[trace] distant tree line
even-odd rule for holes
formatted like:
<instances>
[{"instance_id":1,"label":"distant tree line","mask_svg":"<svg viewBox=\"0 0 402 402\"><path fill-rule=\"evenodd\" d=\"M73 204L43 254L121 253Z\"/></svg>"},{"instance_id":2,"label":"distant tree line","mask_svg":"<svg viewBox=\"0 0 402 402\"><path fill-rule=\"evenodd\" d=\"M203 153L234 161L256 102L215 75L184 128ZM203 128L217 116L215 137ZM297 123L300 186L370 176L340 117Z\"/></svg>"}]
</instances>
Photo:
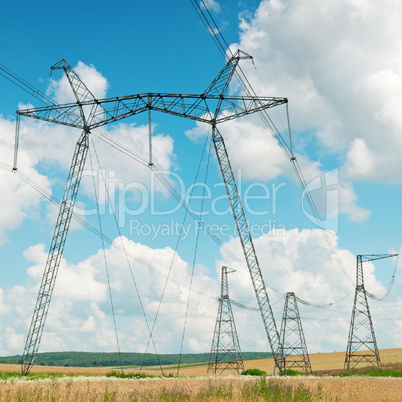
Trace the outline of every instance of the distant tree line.
<instances>
[{"instance_id":1,"label":"distant tree line","mask_svg":"<svg viewBox=\"0 0 402 402\"><path fill-rule=\"evenodd\" d=\"M171 365L179 364L179 359L182 364L207 363L209 360L209 353L191 354L182 354L180 360L180 354L160 354L126 353L121 353L120 356L117 352L109 353L87 352L51 352L47 353L39 353L35 361L35 365L58 366L89 367L98 366L146 366ZM260 352L242 352L243 358L245 360L271 357L272 353ZM22 359L21 355L0 357L0 364L21 364Z\"/></svg>"}]
</instances>

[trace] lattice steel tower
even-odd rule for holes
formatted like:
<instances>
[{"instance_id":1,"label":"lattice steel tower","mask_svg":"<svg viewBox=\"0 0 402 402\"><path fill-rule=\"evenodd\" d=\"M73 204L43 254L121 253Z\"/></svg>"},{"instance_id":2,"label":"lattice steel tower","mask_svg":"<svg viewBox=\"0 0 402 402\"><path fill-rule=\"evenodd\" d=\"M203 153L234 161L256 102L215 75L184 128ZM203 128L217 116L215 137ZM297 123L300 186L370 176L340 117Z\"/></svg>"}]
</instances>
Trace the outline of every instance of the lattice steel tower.
<instances>
[{"instance_id":1,"label":"lattice steel tower","mask_svg":"<svg viewBox=\"0 0 402 402\"><path fill-rule=\"evenodd\" d=\"M230 301L227 274L236 271L225 266L222 266L221 281L221 296L219 299L219 306L210 355L208 367L208 373L220 374L226 370L234 370L239 374L244 370L244 366L242 357L233 314Z\"/></svg>"},{"instance_id":2,"label":"lattice steel tower","mask_svg":"<svg viewBox=\"0 0 402 402\"><path fill-rule=\"evenodd\" d=\"M283 346L283 351L285 358L285 366L286 370L292 368L300 368L304 373L309 374L312 372L309 356L298 309L295 293L291 292L287 292L286 295L280 334L281 338L281 343Z\"/></svg>"},{"instance_id":3,"label":"lattice steel tower","mask_svg":"<svg viewBox=\"0 0 402 402\"><path fill-rule=\"evenodd\" d=\"M360 363L369 363L379 368L381 363L370 312L367 297L367 293L364 287L363 264L365 262L382 259L394 256L389 254L382 254L378 255L357 255L356 282L356 287L353 307L352 311L348 341L345 360L344 368L348 370L354 368Z\"/></svg>"},{"instance_id":4,"label":"lattice steel tower","mask_svg":"<svg viewBox=\"0 0 402 402\"><path fill-rule=\"evenodd\" d=\"M92 130L123 119L152 110L209 124L212 129L212 139L246 261L254 289L266 333L276 365L282 373L284 369L284 360L278 332L252 239L223 137L216 126L221 123L287 103L287 98L265 97L248 94L240 97L228 94L229 84L240 61L252 58L239 49L227 62L222 70L202 94L145 93L101 99L97 100L64 59L51 68L64 71L75 97L75 102L16 111L18 115L76 128L83 130L75 150L49 254L23 354L22 371L24 375L28 374L34 364L39 347L61 259L86 158L88 153L89 137ZM18 137L19 118L17 119L16 140Z\"/></svg>"}]
</instances>

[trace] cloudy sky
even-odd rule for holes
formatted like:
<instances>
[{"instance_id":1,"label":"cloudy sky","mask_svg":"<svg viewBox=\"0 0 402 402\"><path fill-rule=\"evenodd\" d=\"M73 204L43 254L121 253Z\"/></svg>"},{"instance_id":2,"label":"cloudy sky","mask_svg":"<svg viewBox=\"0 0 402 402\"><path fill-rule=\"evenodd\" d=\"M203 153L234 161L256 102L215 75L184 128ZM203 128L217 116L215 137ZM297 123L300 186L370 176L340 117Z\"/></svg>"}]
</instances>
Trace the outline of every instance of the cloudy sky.
<instances>
[{"instance_id":1,"label":"cloudy sky","mask_svg":"<svg viewBox=\"0 0 402 402\"><path fill-rule=\"evenodd\" d=\"M294 151L308 190L301 189L287 155L258 116L249 116L220 125L225 140L278 326L281 320L285 293L292 291L307 304L299 306L308 348L312 352L343 351L346 347L353 297L357 254L397 253L402 246L399 234L402 154L402 59L400 55L402 5L392 1L313 0L207 1L208 6L232 51L240 49L254 57L241 62L241 68L257 94L288 98ZM209 127L176 117L152 113L152 158L156 169L149 169L148 114L111 124L91 134L89 152L76 205L77 218L72 221L42 341L40 351L117 351L116 331L122 351L144 352L148 346L150 327L154 327L153 337L158 353L178 353L183 345L184 352L209 352L217 313L222 264L236 269L229 279L231 298L255 309L255 297L210 139ZM60 103L72 101L72 92L60 71L49 74L51 66L65 58L97 98L147 92L202 93L226 63L189 0L170 2L155 0L147 2L122 2L111 8L95 2L73 2L71 7L24 2L17 12L11 3L3 7L0 28L0 63ZM0 75L0 257L1 263L0 302L0 355L22 354L58 211L48 198L61 199L79 130L25 118L21 120L17 173L12 173L16 109L42 106L41 102ZM402 327L401 272L395 258L365 265L365 288L379 298L386 295L396 266L396 278L390 294L382 301L369 299L379 348L402 347L399 331ZM242 351L270 350L258 311L233 308ZM268 113L286 143L290 145L285 106L279 106ZM306 191L314 198L325 233L317 225L306 202ZM188 214L174 195L189 203ZM239 93L239 85L234 81L229 90ZM100 231L111 241L101 243Z\"/></svg>"}]
</instances>

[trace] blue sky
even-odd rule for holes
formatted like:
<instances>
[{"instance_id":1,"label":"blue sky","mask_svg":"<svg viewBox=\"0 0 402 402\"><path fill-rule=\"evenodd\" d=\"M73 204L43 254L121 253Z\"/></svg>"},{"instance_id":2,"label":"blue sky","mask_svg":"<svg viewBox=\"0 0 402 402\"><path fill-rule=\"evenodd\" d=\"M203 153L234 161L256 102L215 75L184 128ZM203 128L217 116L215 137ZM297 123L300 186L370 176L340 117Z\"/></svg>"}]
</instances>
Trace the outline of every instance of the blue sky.
<instances>
[{"instance_id":1,"label":"blue sky","mask_svg":"<svg viewBox=\"0 0 402 402\"><path fill-rule=\"evenodd\" d=\"M381 5L346 1L298 2L291 0L220 2L208 1L209 7L231 49L239 48L253 56L255 62L243 61L241 67L258 95L288 97L295 152L307 184L320 185L321 190L312 193L331 238L331 247L303 209L303 196L289 161L257 115L222 124L221 128L241 192L278 326L282 315L284 293L291 291L308 302L326 304L346 298L332 307L323 309L300 306L307 343L312 352L345 350L353 299L353 284L356 254L394 253L400 250L399 222L402 214L399 207L401 159L401 114L402 58L398 55L400 31L400 6L387 1ZM152 113L154 163L180 194L189 197L196 182L194 195L201 196L205 187L204 222L217 237L217 241L200 230L197 249L197 224L185 212L149 168L111 148L94 133L77 204L77 212L90 224L98 228L94 187L97 191L103 231L117 247L106 244L77 221L72 222L40 351L68 350L115 351L116 347L105 266L107 260L120 343L124 351L143 351L149 339L130 271L131 267L149 322L154 319L170 265L172 269L154 334L159 352L174 353L179 352L194 260L195 264L184 346L186 352L209 352L216 315L221 265L229 265L238 271L229 277L232 298L253 307L256 303L213 149L209 153L208 128L180 118ZM96 2L53 4L23 2L17 10L11 3L3 6L0 28L0 63L61 103L67 101L72 94L59 71L49 76L50 67L64 57L98 98L146 92L201 93L226 63L189 1L122 2L113 7ZM42 104L0 75L0 180L3 189L0 201L0 252L3 272L0 287L0 355L22 353L58 210L11 171L16 109ZM22 118L18 169L60 201L79 131ZM378 342L380 348L402 347L398 334L402 324L400 267L391 294L381 302L369 300ZM103 132L147 160L148 156L148 115L139 116L102 128ZM242 350L269 350L259 314L247 309L234 311ZM385 293L396 263L395 259L366 267L366 289L380 297ZM278 107L269 114L288 142L285 107ZM186 229L172 264L173 252L177 243L177 227ZM193 197L191 208L199 213L202 201ZM123 242L131 257L129 266L121 250ZM330 248L334 246L346 272L346 276ZM117 215L118 230L114 222L113 211ZM323 179L333 180L326 188Z\"/></svg>"}]
</instances>

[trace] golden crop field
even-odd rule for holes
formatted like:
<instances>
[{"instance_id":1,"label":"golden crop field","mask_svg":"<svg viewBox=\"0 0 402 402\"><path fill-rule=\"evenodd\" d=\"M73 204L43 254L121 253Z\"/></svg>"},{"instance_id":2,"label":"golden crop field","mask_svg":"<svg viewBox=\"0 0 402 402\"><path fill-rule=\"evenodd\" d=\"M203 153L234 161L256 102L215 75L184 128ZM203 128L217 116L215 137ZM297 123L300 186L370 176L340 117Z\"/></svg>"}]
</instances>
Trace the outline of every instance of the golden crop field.
<instances>
[{"instance_id":1,"label":"golden crop field","mask_svg":"<svg viewBox=\"0 0 402 402\"><path fill-rule=\"evenodd\" d=\"M68 379L0 383L0 401L7 401L48 401L52 400L65 401L102 401L106 400L121 401L155 401L160 400L207 401L250 401L267 400L259 396L255 389L260 387L261 379L248 377L175 378L153 379L107 379L103 377L79 377L73 380ZM288 401L290 400L317 401L401 401L402 383L400 379L390 378L334 378L330 377L316 378L312 377L300 378L296 377L280 378L271 378L267 377L266 382L268 386L274 387L273 394L278 396L268 400ZM303 392L308 389L309 393Z\"/></svg>"},{"instance_id":2,"label":"golden crop field","mask_svg":"<svg viewBox=\"0 0 402 402\"><path fill-rule=\"evenodd\" d=\"M245 400L256 401L261 400L346 401L397 401L402 399L402 378L335 377L328 376L288 377L267 377L263 379L258 377L229 375L220 376L206 375L206 364L180 368L180 377L167 378L123 379L104 376L112 370L108 368L88 368L35 366L32 371L32 375L40 373L48 374L53 373L63 374L65 377L45 377L41 379L31 380L19 377L15 377L0 382L0 401L29 401L33 400L42 401L52 400L69 401L105 400L122 401L206 401ZM344 352L314 354L310 355L313 371L334 370L343 368ZM402 349L389 349L379 351L383 365L402 364ZM259 359L245 362L246 368L258 368L272 375L273 369L273 359ZM0 365L0 371L4 373L19 372L19 365ZM262 397L260 391L263 386L270 387L271 398ZM164 374L176 374L177 368L164 368ZM160 374L160 370L152 369L147 371L155 375Z\"/></svg>"}]
</instances>

